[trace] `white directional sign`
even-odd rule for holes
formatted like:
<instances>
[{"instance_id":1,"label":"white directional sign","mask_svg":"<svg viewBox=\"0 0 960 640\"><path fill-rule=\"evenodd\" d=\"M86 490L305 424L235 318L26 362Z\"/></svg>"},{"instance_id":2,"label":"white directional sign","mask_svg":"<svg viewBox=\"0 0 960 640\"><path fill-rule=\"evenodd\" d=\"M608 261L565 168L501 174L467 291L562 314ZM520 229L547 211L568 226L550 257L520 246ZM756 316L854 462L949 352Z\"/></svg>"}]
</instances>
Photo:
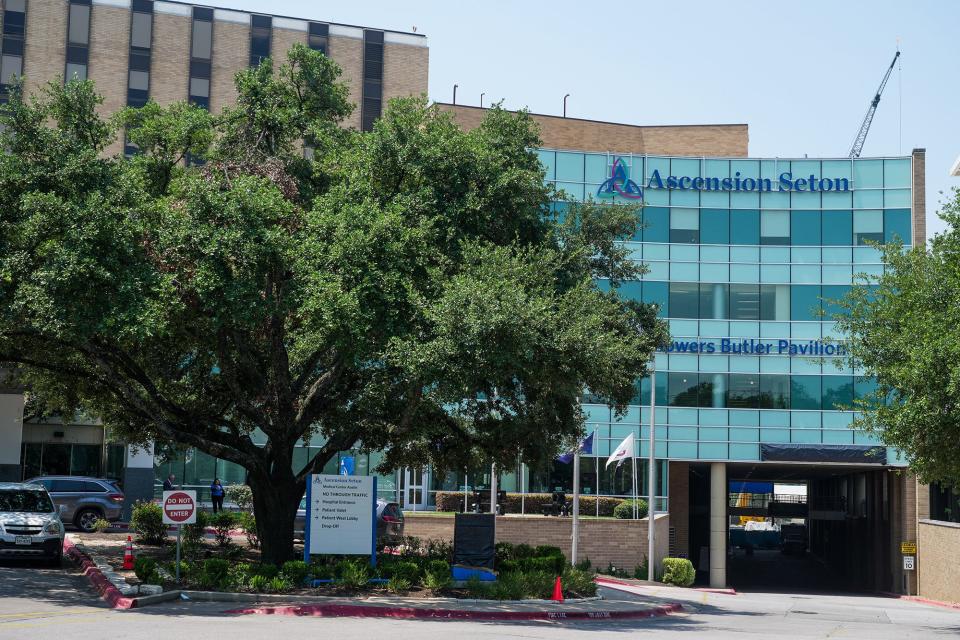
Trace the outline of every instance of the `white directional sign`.
<instances>
[{"instance_id":1,"label":"white directional sign","mask_svg":"<svg viewBox=\"0 0 960 640\"><path fill-rule=\"evenodd\" d=\"M307 488L306 541L305 555L314 554L326 554L349 555L372 554L375 550L376 498L376 479L372 476L359 476L314 474Z\"/></svg>"}]
</instances>

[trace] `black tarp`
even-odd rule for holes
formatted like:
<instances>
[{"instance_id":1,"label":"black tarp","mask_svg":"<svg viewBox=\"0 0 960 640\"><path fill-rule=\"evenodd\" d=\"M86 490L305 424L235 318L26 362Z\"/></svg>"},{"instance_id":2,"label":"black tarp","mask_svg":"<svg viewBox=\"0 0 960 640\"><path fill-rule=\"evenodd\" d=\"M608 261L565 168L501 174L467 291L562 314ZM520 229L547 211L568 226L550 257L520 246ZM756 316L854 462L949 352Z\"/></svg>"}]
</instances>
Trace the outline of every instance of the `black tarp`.
<instances>
[{"instance_id":1,"label":"black tarp","mask_svg":"<svg viewBox=\"0 0 960 640\"><path fill-rule=\"evenodd\" d=\"M495 553L495 514L467 514L457 513L455 517L454 544L454 564L470 567L493 569Z\"/></svg>"},{"instance_id":2,"label":"black tarp","mask_svg":"<svg viewBox=\"0 0 960 640\"><path fill-rule=\"evenodd\" d=\"M886 451L885 447L862 445L791 444L761 444L761 460L766 462L773 461L798 462L827 462L869 464L886 464Z\"/></svg>"}]
</instances>

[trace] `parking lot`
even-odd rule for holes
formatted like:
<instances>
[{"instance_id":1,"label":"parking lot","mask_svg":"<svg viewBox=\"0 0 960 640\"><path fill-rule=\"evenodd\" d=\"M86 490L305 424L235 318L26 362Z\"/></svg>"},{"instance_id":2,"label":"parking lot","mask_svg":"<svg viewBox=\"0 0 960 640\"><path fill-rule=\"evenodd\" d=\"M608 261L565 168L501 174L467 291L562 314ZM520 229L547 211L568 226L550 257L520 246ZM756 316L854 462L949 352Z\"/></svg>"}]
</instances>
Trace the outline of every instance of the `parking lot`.
<instances>
[{"instance_id":1,"label":"parking lot","mask_svg":"<svg viewBox=\"0 0 960 640\"><path fill-rule=\"evenodd\" d=\"M667 587L640 588L637 596L647 601L681 601L688 608L685 613L646 620L615 622L598 620L585 623L518 623L298 617L225 614L236 605L217 603L176 602L127 611L108 609L92 590L84 577L68 564L61 568L45 568L8 561L0 565L0 639L48 638L67 633L82 637L121 637L136 640L194 637L242 640L293 635L334 635L338 638L466 638L497 637L550 638L581 637L585 631L596 637L623 637L625 633L718 638L862 638L871 640L948 637L960 636L960 611L876 596L746 593L734 596ZM632 594L602 589L607 598L630 598Z\"/></svg>"}]
</instances>

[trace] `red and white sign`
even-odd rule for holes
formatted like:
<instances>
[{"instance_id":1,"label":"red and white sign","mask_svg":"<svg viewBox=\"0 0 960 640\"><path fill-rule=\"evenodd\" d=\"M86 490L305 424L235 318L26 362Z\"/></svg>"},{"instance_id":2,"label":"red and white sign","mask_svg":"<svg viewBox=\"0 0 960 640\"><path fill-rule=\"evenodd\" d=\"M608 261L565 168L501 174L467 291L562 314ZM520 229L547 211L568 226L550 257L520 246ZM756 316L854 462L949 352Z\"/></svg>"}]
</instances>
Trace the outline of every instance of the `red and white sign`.
<instances>
[{"instance_id":1,"label":"red and white sign","mask_svg":"<svg viewBox=\"0 0 960 640\"><path fill-rule=\"evenodd\" d=\"M196 522L196 490L175 490L173 491L164 491L162 499L163 519L163 524L192 524Z\"/></svg>"}]
</instances>

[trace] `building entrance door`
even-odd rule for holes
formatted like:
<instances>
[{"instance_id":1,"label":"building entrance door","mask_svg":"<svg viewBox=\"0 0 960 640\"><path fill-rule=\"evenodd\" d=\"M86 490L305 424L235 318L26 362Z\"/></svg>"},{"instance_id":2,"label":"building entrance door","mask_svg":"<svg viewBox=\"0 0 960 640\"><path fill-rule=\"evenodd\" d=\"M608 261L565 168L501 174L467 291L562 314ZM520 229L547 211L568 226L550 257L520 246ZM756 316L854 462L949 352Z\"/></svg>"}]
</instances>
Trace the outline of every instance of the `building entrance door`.
<instances>
[{"instance_id":1,"label":"building entrance door","mask_svg":"<svg viewBox=\"0 0 960 640\"><path fill-rule=\"evenodd\" d=\"M403 508L414 511L422 511L427 509L428 485L428 474L425 468L408 468L404 469L404 493Z\"/></svg>"}]
</instances>

